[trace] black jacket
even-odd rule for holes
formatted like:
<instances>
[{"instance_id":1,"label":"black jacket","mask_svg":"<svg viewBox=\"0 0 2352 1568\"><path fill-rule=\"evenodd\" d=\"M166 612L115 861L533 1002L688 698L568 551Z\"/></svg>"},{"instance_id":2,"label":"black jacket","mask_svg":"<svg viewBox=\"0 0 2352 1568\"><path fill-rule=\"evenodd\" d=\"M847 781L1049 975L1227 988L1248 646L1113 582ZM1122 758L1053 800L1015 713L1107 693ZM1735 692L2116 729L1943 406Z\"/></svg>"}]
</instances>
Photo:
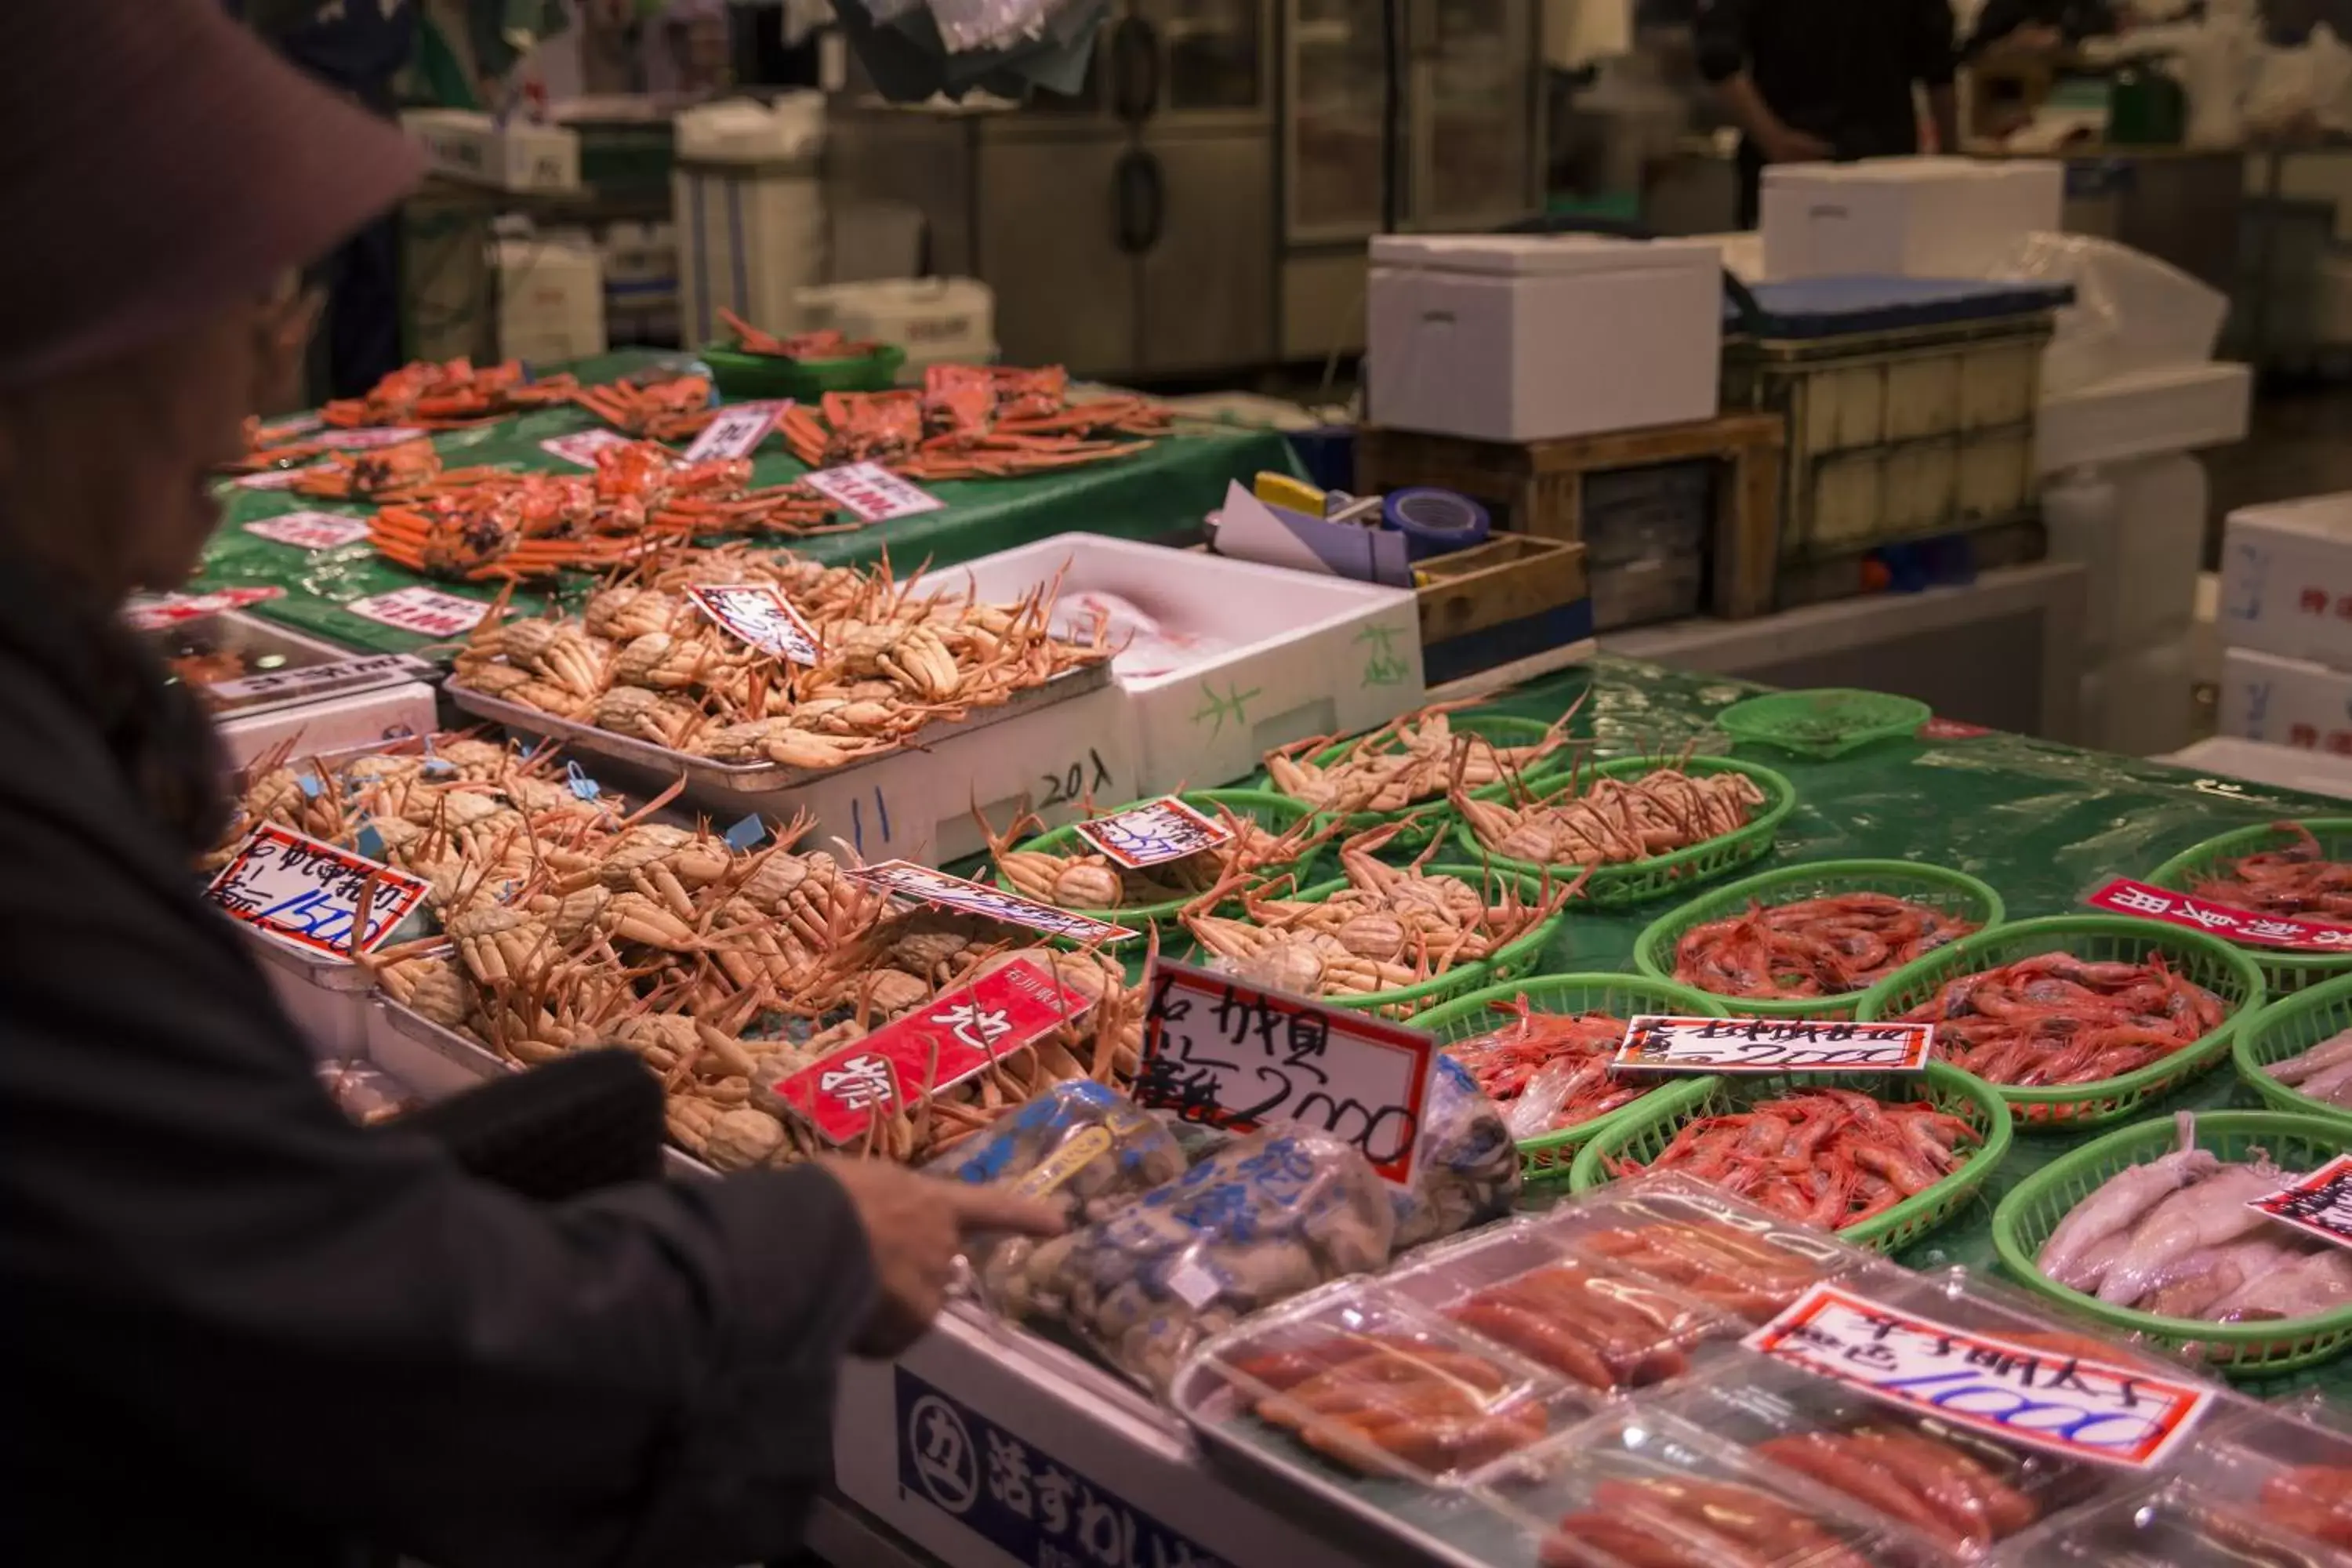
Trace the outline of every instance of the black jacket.
<instances>
[{"instance_id":1,"label":"black jacket","mask_svg":"<svg viewBox=\"0 0 2352 1568\"><path fill-rule=\"evenodd\" d=\"M625 1187L563 1206L537 1206L471 1179L421 1137L358 1131L331 1105L239 935L203 899L188 857L204 835L213 752L142 650L104 614L0 560L0 1563L334 1563L357 1541L452 1567L740 1563L792 1547L814 1489L829 1477L834 1370L874 1290L867 1246L842 1189L822 1173L763 1173L703 1185Z\"/></svg>"},{"instance_id":2,"label":"black jacket","mask_svg":"<svg viewBox=\"0 0 2352 1568\"><path fill-rule=\"evenodd\" d=\"M1912 85L1944 86L1954 79L1953 16L1949 0L1702 0L1694 31L1700 72L1710 81L1726 80L1744 68L1774 114L1789 126L1829 141L1840 159L1916 153L1918 142Z\"/></svg>"}]
</instances>

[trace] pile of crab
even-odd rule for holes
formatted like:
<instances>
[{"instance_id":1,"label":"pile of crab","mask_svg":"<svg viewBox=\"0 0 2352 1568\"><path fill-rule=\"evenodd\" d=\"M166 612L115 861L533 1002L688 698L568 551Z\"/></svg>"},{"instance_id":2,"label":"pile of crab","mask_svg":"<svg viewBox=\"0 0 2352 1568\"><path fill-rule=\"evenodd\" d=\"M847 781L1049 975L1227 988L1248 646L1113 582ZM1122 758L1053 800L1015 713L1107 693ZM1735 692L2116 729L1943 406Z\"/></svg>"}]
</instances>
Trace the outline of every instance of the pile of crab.
<instances>
[{"instance_id":1,"label":"pile of crab","mask_svg":"<svg viewBox=\"0 0 2352 1568\"><path fill-rule=\"evenodd\" d=\"M827 393L815 408L796 403L780 421L784 439L796 457L814 468L876 462L911 479L939 480L1009 476L1084 465L1140 452L1170 430L1172 413L1137 395L1118 395L1073 401L1064 369L940 364L927 367L923 386L881 393Z\"/></svg>"},{"instance_id":2,"label":"pile of crab","mask_svg":"<svg viewBox=\"0 0 2352 1568\"><path fill-rule=\"evenodd\" d=\"M928 723L954 721L1113 653L1099 625L1083 644L1051 634L1055 584L1045 584L1012 605L928 591L920 574L898 583L885 564L870 572L822 565L790 554L727 548L677 551L592 594L576 619L486 618L456 659L456 686L715 762L825 770L904 746ZM774 584L814 631L822 654L814 667L790 664L717 625L685 591L691 585Z\"/></svg>"},{"instance_id":3,"label":"pile of crab","mask_svg":"<svg viewBox=\"0 0 2352 1568\"><path fill-rule=\"evenodd\" d=\"M253 827L268 821L368 854L426 881L431 934L384 947L366 960L391 999L522 1066L601 1045L629 1048L664 1079L669 1131L682 1147L724 1170L789 1164L833 1147L775 1096L779 1081L892 1020L1019 958L1034 963L1093 1003L1068 1025L947 1090L875 1116L856 1150L913 1162L940 1152L1051 1085L1082 1075L1124 1088L1139 1068L1143 1007L1117 964L1092 955L1013 945L998 928L921 909L907 910L846 876L834 854L799 846L807 825L795 821L748 848L696 824L658 819L661 798L635 809L565 774L550 750L528 754L477 738L440 735L416 753L373 753L340 763L268 758L249 773L233 832L212 860L219 865Z\"/></svg>"},{"instance_id":4,"label":"pile of crab","mask_svg":"<svg viewBox=\"0 0 2352 1568\"><path fill-rule=\"evenodd\" d=\"M1475 791L1528 773L1569 742L1569 727L1582 701L1581 697L1538 738L1525 745L1501 745L1482 735L1454 730L1449 715L1475 700L1434 704L1402 715L1339 747L1336 736L1312 737L1267 752L1264 760L1275 789L1323 813L1395 812L1440 799L1454 782Z\"/></svg>"}]
</instances>

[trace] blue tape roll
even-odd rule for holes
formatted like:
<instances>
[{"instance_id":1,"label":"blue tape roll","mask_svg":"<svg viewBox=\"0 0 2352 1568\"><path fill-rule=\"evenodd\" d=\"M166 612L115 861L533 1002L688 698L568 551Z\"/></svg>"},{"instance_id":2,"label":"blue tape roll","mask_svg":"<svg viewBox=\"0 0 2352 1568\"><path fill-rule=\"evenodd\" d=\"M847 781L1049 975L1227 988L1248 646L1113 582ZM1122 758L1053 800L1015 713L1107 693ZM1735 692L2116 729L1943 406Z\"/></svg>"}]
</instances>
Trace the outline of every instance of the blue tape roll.
<instances>
[{"instance_id":1,"label":"blue tape roll","mask_svg":"<svg viewBox=\"0 0 2352 1568\"><path fill-rule=\"evenodd\" d=\"M1410 557L1416 560L1483 543L1490 535L1490 519L1485 509L1472 500L1448 489L1416 486L1390 492L1382 500L1383 525L1407 536Z\"/></svg>"}]
</instances>

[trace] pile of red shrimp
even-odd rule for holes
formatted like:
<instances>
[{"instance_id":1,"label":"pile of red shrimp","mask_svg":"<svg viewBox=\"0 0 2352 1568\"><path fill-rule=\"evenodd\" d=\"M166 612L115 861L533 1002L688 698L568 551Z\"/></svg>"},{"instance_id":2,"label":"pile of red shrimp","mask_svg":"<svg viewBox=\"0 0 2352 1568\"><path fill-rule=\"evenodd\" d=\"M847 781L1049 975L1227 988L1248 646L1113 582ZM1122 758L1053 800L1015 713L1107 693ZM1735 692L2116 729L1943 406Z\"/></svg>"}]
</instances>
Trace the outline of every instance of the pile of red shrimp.
<instances>
[{"instance_id":1,"label":"pile of red shrimp","mask_svg":"<svg viewBox=\"0 0 2352 1568\"><path fill-rule=\"evenodd\" d=\"M1753 904L1743 914L1698 925L1682 933L1676 943L1674 980L1717 995L1779 999L1843 995L1862 990L1910 962L1977 930L1977 924L1930 907L1881 893L1855 892L1767 906Z\"/></svg>"}]
</instances>

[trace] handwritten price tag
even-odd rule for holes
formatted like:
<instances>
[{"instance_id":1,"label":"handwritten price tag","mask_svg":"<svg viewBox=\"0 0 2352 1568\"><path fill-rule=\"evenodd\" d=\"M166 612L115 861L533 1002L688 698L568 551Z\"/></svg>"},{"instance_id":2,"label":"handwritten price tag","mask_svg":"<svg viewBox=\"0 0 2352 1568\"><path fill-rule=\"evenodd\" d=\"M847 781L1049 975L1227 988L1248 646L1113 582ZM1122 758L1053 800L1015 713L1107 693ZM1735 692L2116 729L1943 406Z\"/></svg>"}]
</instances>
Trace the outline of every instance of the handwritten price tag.
<instances>
[{"instance_id":1,"label":"handwritten price tag","mask_svg":"<svg viewBox=\"0 0 2352 1568\"><path fill-rule=\"evenodd\" d=\"M1084 917L898 858L845 870L845 874L867 885L938 906L954 909L1082 942L1113 942L1130 939L1139 934L1130 929Z\"/></svg>"},{"instance_id":2,"label":"handwritten price tag","mask_svg":"<svg viewBox=\"0 0 2352 1568\"><path fill-rule=\"evenodd\" d=\"M1132 1098L1141 1106L1175 1110L1183 1119L1243 1132L1275 1120L1307 1124L1356 1144L1385 1181L1409 1187L1417 1165L1418 1135L1438 1054L1433 1037L1359 1012L1238 984L1232 977L1167 961L1155 961L1149 976L1143 1058Z\"/></svg>"},{"instance_id":3,"label":"handwritten price tag","mask_svg":"<svg viewBox=\"0 0 2352 1568\"><path fill-rule=\"evenodd\" d=\"M2286 1187L2249 1202L2248 1206L2339 1247L2352 1247L2352 1154L2343 1154Z\"/></svg>"},{"instance_id":4,"label":"handwritten price tag","mask_svg":"<svg viewBox=\"0 0 2352 1568\"><path fill-rule=\"evenodd\" d=\"M1091 1008L1093 1000L1023 959L948 994L778 1081L768 1090L774 1100L807 1121L834 1145L845 1144L870 1131L880 1118L920 1102L1020 1052Z\"/></svg>"},{"instance_id":5,"label":"handwritten price tag","mask_svg":"<svg viewBox=\"0 0 2352 1568\"><path fill-rule=\"evenodd\" d=\"M816 634L780 589L769 583L718 585L690 584L686 592L720 626L750 645L774 657L813 668L822 659L822 650Z\"/></svg>"},{"instance_id":6,"label":"handwritten price tag","mask_svg":"<svg viewBox=\"0 0 2352 1568\"><path fill-rule=\"evenodd\" d=\"M404 921L427 889L420 879L273 824L265 824L255 831L208 886L208 896L233 917L288 942L340 959L371 952ZM362 901L367 905L365 931L353 940Z\"/></svg>"},{"instance_id":7,"label":"handwritten price tag","mask_svg":"<svg viewBox=\"0 0 2352 1568\"><path fill-rule=\"evenodd\" d=\"M487 614L488 606L482 602L424 587L413 586L352 601L342 606L351 613L376 622L432 637L451 637L472 629Z\"/></svg>"},{"instance_id":8,"label":"handwritten price tag","mask_svg":"<svg viewBox=\"0 0 2352 1568\"><path fill-rule=\"evenodd\" d=\"M583 468L593 468L596 465L596 454L608 447L628 444L631 438L616 431L606 428L597 428L547 439L540 443L542 449L552 455Z\"/></svg>"},{"instance_id":9,"label":"handwritten price tag","mask_svg":"<svg viewBox=\"0 0 2352 1568\"><path fill-rule=\"evenodd\" d=\"M875 463L860 463L808 473L806 483L866 522L877 522L942 509L946 503Z\"/></svg>"},{"instance_id":10,"label":"handwritten price tag","mask_svg":"<svg viewBox=\"0 0 2352 1568\"><path fill-rule=\"evenodd\" d=\"M1171 795L1076 826L1077 833L1113 862L1131 870L1181 858L1229 841L1234 835L1226 826L1202 814Z\"/></svg>"},{"instance_id":11,"label":"handwritten price tag","mask_svg":"<svg viewBox=\"0 0 2352 1568\"><path fill-rule=\"evenodd\" d=\"M370 450L425 438L428 433L423 429L409 427L383 427L324 431L310 437L311 443L320 447L335 450Z\"/></svg>"},{"instance_id":12,"label":"handwritten price tag","mask_svg":"<svg viewBox=\"0 0 2352 1568\"><path fill-rule=\"evenodd\" d=\"M1927 1023L1831 1021L1637 1016L1629 1020L1627 1032L1612 1064L1612 1070L1703 1073L1844 1071L1919 1072L1929 1057L1935 1027Z\"/></svg>"},{"instance_id":13,"label":"handwritten price tag","mask_svg":"<svg viewBox=\"0 0 2352 1568\"><path fill-rule=\"evenodd\" d=\"M349 689L418 679L430 674L430 665L411 656L395 654L353 658L298 669L289 669L213 683L205 689L212 700L224 705L256 700L285 700L328 689Z\"/></svg>"},{"instance_id":14,"label":"handwritten price tag","mask_svg":"<svg viewBox=\"0 0 2352 1568\"><path fill-rule=\"evenodd\" d=\"M315 510L298 510L243 524L245 531L265 539L309 550L324 550L351 544L368 538L368 524L362 520Z\"/></svg>"},{"instance_id":15,"label":"handwritten price tag","mask_svg":"<svg viewBox=\"0 0 2352 1568\"><path fill-rule=\"evenodd\" d=\"M687 449L684 458L690 463L748 457L764 439L791 404L791 400L745 402L723 407Z\"/></svg>"},{"instance_id":16,"label":"handwritten price tag","mask_svg":"<svg viewBox=\"0 0 2352 1568\"><path fill-rule=\"evenodd\" d=\"M2126 879L2117 879L2104 885L2084 900L2091 906L2121 914L2209 931L2231 941L2253 945L2321 952L2352 952L2352 925L2300 918L2272 916L2205 900Z\"/></svg>"},{"instance_id":17,"label":"handwritten price tag","mask_svg":"<svg viewBox=\"0 0 2352 1568\"><path fill-rule=\"evenodd\" d=\"M1742 1342L1748 1348L1895 1405L1928 1411L1940 1419L2000 1438L2073 1457L2137 1468L2156 1467L2184 1439L2214 1400L2216 1390L2138 1369L1960 1329L1900 1311L1832 1284L1817 1284L1777 1318Z\"/></svg>"},{"instance_id":18,"label":"handwritten price tag","mask_svg":"<svg viewBox=\"0 0 2352 1568\"><path fill-rule=\"evenodd\" d=\"M144 632L160 630L196 618L233 611L284 596L284 589L272 586L230 588L195 595L172 594L137 600L126 605L123 613L125 621L132 629Z\"/></svg>"}]
</instances>

